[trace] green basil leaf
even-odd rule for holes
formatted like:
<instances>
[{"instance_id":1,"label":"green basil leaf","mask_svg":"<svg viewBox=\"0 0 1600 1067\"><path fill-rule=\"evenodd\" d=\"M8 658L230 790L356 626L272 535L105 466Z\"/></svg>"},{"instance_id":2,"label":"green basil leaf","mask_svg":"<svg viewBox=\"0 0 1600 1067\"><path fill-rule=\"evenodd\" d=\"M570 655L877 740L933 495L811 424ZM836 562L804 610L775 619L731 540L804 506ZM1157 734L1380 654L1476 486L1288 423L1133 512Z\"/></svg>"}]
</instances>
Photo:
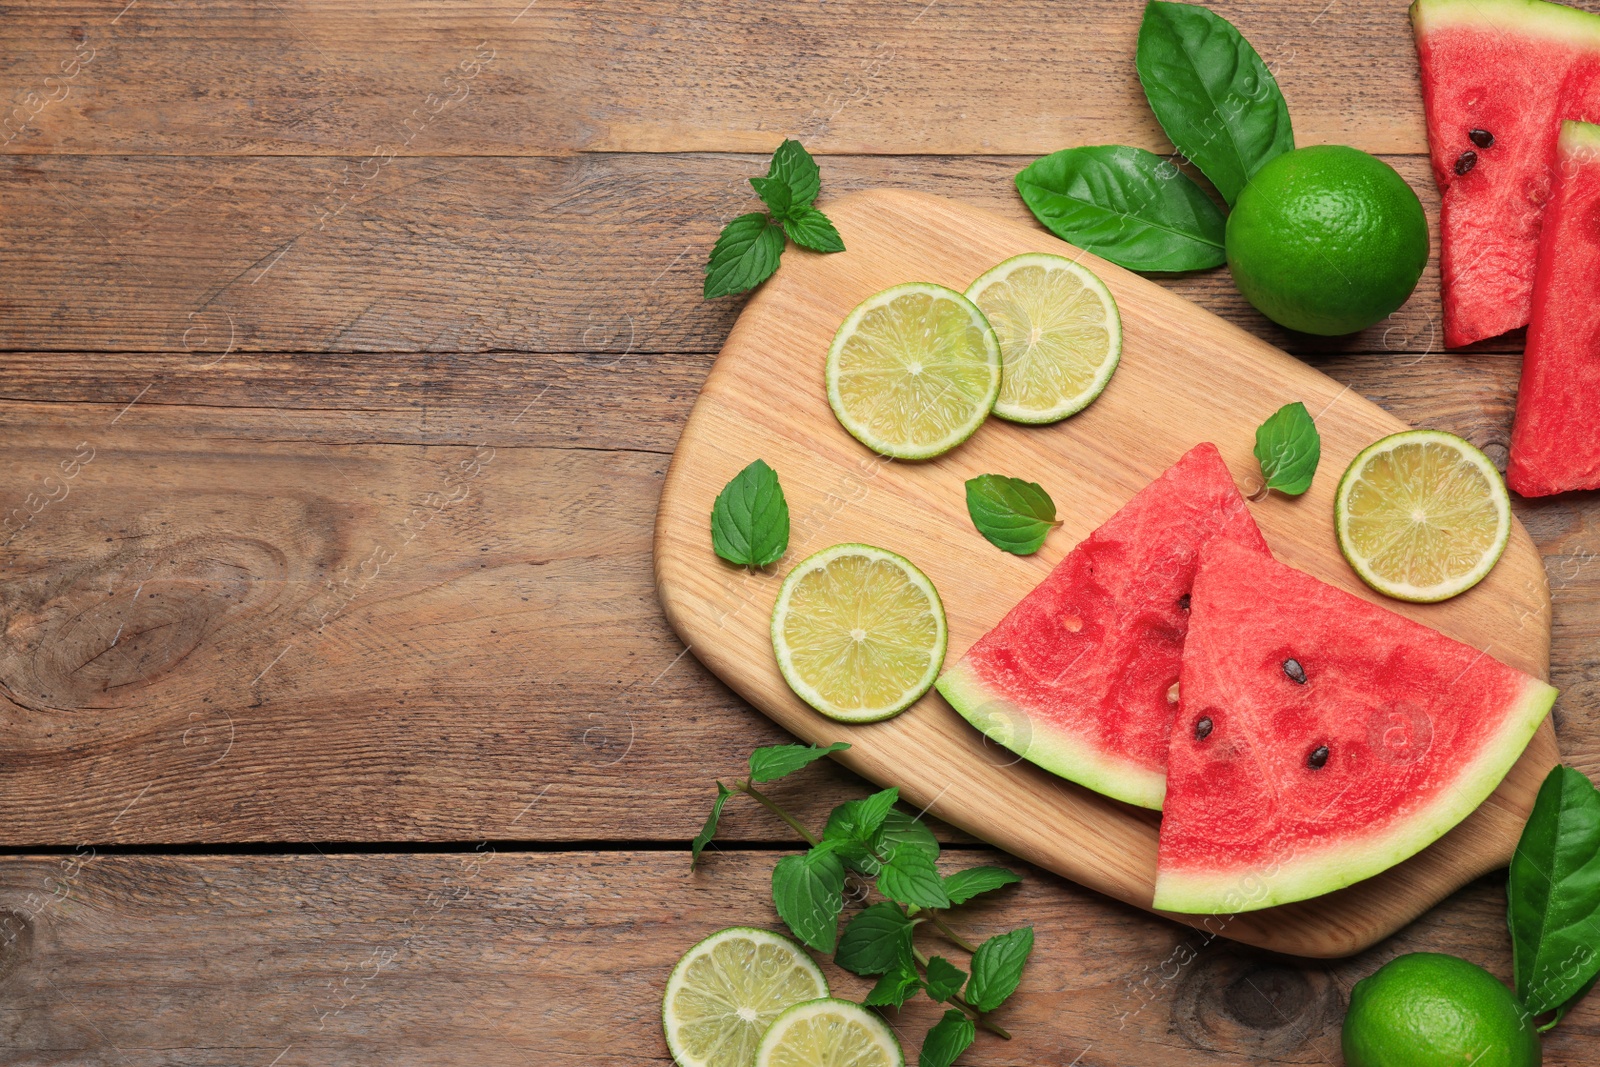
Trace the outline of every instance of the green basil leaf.
<instances>
[{"instance_id":1,"label":"green basil leaf","mask_svg":"<svg viewBox=\"0 0 1600 1067\"><path fill-rule=\"evenodd\" d=\"M1132 270L1171 272L1207 269L1225 263L1225 217L1213 201L1171 162L1143 149L1113 145L1066 149L1038 159L1018 174L1015 183L1025 203L1040 222L1056 236Z\"/></svg>"},{"instance_id":2,"label":"green basil leaf","mask_svg":"<svg viewBox=\"0 0 1600 1067\"><path fill-rule=\"evenodd\" d=\"M945 890L953 905L959 905L977 896L1022 881L1021 876L1007 869L991 866L982 866L957 872L944 878Z\"/></svg>"},{"instance_id":3,"label":"green basil leaf","mask_svg":"<svg viewBox=\"0 0 1600 1067\"><path fill-rule=\"evenodd\" d=\"M744 292L760 284L777 270L784 247L784 236L780 225L763 212L755 212L740 216L727 224L720 234L707 263L702 296L707 299Z\"/></svg>"},{"instance_id":4,"label":"green basil leaf","mask_svg":"<svg viewBox=\"0 0 1600 1067\"><path fill-rule=\"evenodd\" d=\"M978 532L995 546L1017 555L1027 555L1037 551L1052 528L1060 525L1053 502L1040 485L1020 479L985 473L965 482L966 500L969 514Z\"/></svg>"},{"instance_id":5,"label":"green basil leaf","mask_svg":"<svg viewBox=\"0 0 1600 1067\"><path fill-rule=\"evenodd\" d=\"M900 846L890 852L877 878L877 889L887 898L902 904L927 908L945 908L951 904L944 889L943 882L932 857L920 848L913 846Z\"/></svg>"},{"instance_id":6,"label":"green basil leaf","mask_svg":"<svg viewBox=\"0 0 1600 1067\"><path fill-rule=\"evenodd\" d=\"M1256 431L1254 454L1258 460L1267 487L1295 496L1305 493L1311 485L1320 460L1320 435L1311 416L1302 402L1294 402L1281 408L1266 420Z\"/></svg>"},{"instance_id":7,"label":"green basil leaf","mask_svg":"<svg viewBox=\"0 0 1600 1067\"><path fill-rule=\"evenodd\" d=\"M734 564L763 567L779 560L788 547L790 524L787 502L776 474L764 461L757 459L730 480L715 500L711 514L712 545L717 555Z\"/></svg>"},{"instance_id":8,"label":"green basil leaf","mask_svg":"<svg viewBox=\"0 0 1600 1067\"><path fill-rule=\"evenodd\" d=\"M776 177L757 177L749 179L750 183L771 213L774 218L780 221L786 220L793 205L793 194L791 188L783 179Z\"/></svg>"},{"instance_id":9,"label":"green basil leaf","mask_svg":"<svg viewBox=\"0 0 1600 1067\"><path fill-rule=\"evenodd\" d=\"M880 832L891 810L898 799L898 788L891 787L865 798L845 802L835 807L830 814L823 836L824 840L857 844L872 849L878 845Z\"/></svg>"},{"instance_id":10,"label":"green basil leaf","mask_svg":"<svg viewBox=\"0 0 1600 1067\"><path fill-rule=\"evenodd\" d=\"M1257 52L1229 21L1200 6L1152 0L1146 7L1138 38L1136 64L1145 94L1162 127L1176 148L1205 174L1231 207L1250 178L1269 160L1295 148L1289 110L1275 79Z\"/></svg>"},{"instance_id":11,"label":"green basil leaf","mask_svg":"<svg viewBox=\"0 0 1600 1067\"><path fill-rule=\"evenodd\" d=\"M1514 855L1508 880L1508 919L1512 937L1516 992L1530 1013L1536 1016L1563 1006L1600 970L1600 793L1583 773L1560 765L1551 771L1541 788Z\"/></svg>"},{"instance_id":12,"label":"green basil leaf","mask_svg":"<svg viewBox=\"0 0 1600 1067\"><path fill-rule=\"evenodd\" d=\"M728 797L732 795L732 791L727 789L720 781L716 783L718 792L711 811L701 830L691 842L691 871L697 865L700 854L714 838L723 808Z\"/></svg>"},{"instance_id":13,"label":"green basil leaf","mask_svg":"<svg viewBox=\"0 0 1600 1067\"><path fill-rule=\"evenodd\" d=\"M1600 979L1600 972L1596 972L1576 994L1560 1006L1556 1008L1550 1020L1535 1028L1541 1033L1547 1032L1559 1024L1570 1011L1574 1007L1589 993Z\"/></svg>"},{"instance_id":14,"label":"green basil leaf","mask_svg":"<svg viewBox=\"0 0 1600 1067\"><path fill-rule=\"evenodd\" d=\"M979 945L972 958L972 973L967 989L967 1001L980 1012L989 1012L1000 1006L1016 989L1034 943L1032 926L1017 929L989 939Z\"/></svg>"},{"instance_id":15,"label":"green basil leaf","mask_svg":"<svg viewBox=\"0 0 1600 1067\"><path fill-rule=\"evenodd\" d=\"M798 245L818 252L831 253L844 251L845 247L841 237L832 222L819 210L813 207L794 208L784 220L784 229L789 238Z\"/></svg>"},{"instance_id":16,"label":"green basil leaf","mask_svg":"<svg viewBox=\"0 0 1600 1067\"><path fill-rule=\"evenodd\" d=\"M888 973L898 965L911 961L913 925L903 909L895 903L881 902L869 906L851 919L840 938L834 962L845 969L862 976Z\"/></svg>"},{"instance_id":17,"label":"green basil leaf","mask_svg":"<svg viewBox=\"0 0 1600 1067\"><path fill-rule=\"evenodd\" d=\"M863 1001L864 1005L900 1008L921 986L921 981L913 966L908 963L898 964L881 978Z\"/></svg>"},{"instance_id":18,"label":"green basil leaf","mask_svg":"<svg viewBox=\"0 0 1600 1067\"><path fill-rule=\"evenodd\" d=\"M967 977L966 973L941 956L934 956L929 959L926 969L925 987L929 996L937 1002L946 1002L959 992Z\"/></svg>"},{"instance_id":19,"label":"green basil leaf","mask_svg":"<svg viewBox=\"0 0 1600 1067\"><path fill-rule=\"evenodd\" d=\"M836 944L838 918L843 908L844 869L839 857L827 849L815 849L803 855L787 856L778 862L773 871L772 886L774 904L780 917L797 938L818 951L832 953Z\"/></svg>"},{"instance_id":20,"label":"green basil leaf","mask_svg":"<svg viewBox=\"0 0 1600 1067\"><path fill-rule=\"evenodd\" d=\"M792 744L760 747L752 751L749 758L749 768L751 781L763 783L779 779L835 752L846 750L851 746L843 741L824 746Z\"/></svg>"},{"instance_id":21,"label":"green basil leaf","mask_svg":"<svg viewBox=\"0 0 1600 1067\"><path fill-rule=\"evenodd\" d=\"M781 180L790 190L792 204L796 207L810 206L820 191L820 171L814 160L798 141L786 139L773 154L767 178Z\"/></svg>"},{"instance_id":22,"label":"green basil leaf","mask_svg":"<svg viewBox=\"0 0 1600 1067\"><path fill-rule=\"evenodd\" d=\"M918 1060L918 1067L951 1067L959 1057L974 1042L976 1035L976 1024L959 1010L951 1009L946 1012L940 1021L931 1028L923 1043Z\"/></svg>"},{"instance_id":23,"label":"green basil leaf","mask_svg":"<svg viewBox=\"0 0 1600 1067\"><path fill-rule=\"evenodd\" d=\"M939 843L925 823L898 808L894 808L886 815L881 831L880 844L887 854L902 848L914 848L925 853L932 859L936 859L940 852Z\"/></svg>"}]
</instances>

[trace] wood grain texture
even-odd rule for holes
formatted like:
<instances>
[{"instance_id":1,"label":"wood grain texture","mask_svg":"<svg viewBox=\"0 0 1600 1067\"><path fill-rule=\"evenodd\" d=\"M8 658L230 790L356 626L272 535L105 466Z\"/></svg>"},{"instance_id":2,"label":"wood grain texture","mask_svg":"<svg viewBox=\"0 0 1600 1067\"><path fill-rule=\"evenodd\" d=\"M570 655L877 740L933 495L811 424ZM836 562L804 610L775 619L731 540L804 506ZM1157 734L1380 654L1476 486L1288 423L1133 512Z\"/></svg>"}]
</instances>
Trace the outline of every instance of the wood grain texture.
<instances>
[{"instance_id":1,"label":"wood grain texture","mask_svg":"<svg viewBox=\"0 0 1600 1067\"><path fill-rule=\"evenodd\" d=\"M724 852L690 876L684 853L506 853L486 847L458 855L214 857L57 856L0 860L0 1057L15 1063L85 1067L311 1067L354 1062L488 1067L565 1062L611 1067L669 1062L659 1030L659 997L672 962L699 937L731 923L775 926L767 883L776 853ZM977 1067L1092 1064L1096 1067L1215 1067L1220 1064L1339 1064L1339 1025L1352 984L1397 954L1419 950L1459 953L1506 980L1511 969L1501 881L1478 881L1381 946L1336 963L1290 959L1171 926L1025 866L1025 882L957 911L951 922L979 938L1031 922L1038 944L1019 991L995 1017L1016 1036L1008 1043L985 1034L961 1062ZM1545 1067L1591 1067L1600 1032L1600 1000L1590 997L1544 1040ZM926 999L892 1018L912 1058L936 1013ZM868 982L823 963L835 992L860 998ZM1008 858L984 851L946 852L944 870ZM963 956L931 934L921 939L929 951Z\"/></svg>"},{"instance_id":2,"label":"wood grain texture","mask_svg":"<svg viewBox=\"0 0 1600 1067\"><path fill-rule=\"evenodd\" d=\"M657 519L655 561L661 602L683 641L723 680L786 728L811 741L850 740L838 760L945 819L1033 862L1137 906L1150 907L1155 875L1156 819L1018 761L973 730L933 691L894 720L849 728L820 717L789 690L771 656L768 624L781 570L753 572L730 567L707 551L706 519L716 494L735 472L758 456L780 472L795 522L787 565L833 543L861 541L898 551L926 570L948 607L951 663L1042 579L1067 551L1198 441L1212 441L1248 486L1255 427L1283 404L1302 400L1318 419L1325 467L1310 491L1300 498L1269 497L1252 509L1278 559L1398 611L1539 677L1548 674L1550 600L1539 552L1520 526L1492 575L1469 592L1437 606L1399 605L1365 588L1341 557L1331 529L1335 478L1362 447L1405 424L1303 364L1144 280L1050 237L954 201L904 192L874 192L835 201L831 213L850 253L796 257L760 291L731 333L675 452ZM873 455L847 434L828 409L820 368L837 324L867 295L907 280L934 281L960 290L996 262L1031 251L1057 252L1090 265L1113 292L1123 319L1123 358L1107 391L1083 413L1047 429L991 421L958 449L924 464L895 463ZM1508 861L1538 786L1558 758L1551 730L1545 726L1493 798L1437 844L1377 878L1324 898L1235 917L1222 924L1224 936L1303 955L1344 955L1369 946L1472 878ZM987 470L1038 481L1061 502L1064 526L1035 557L1001 555L971 530L962 484Z\"/></svg>"},{"instance_id":3,"label":"wood grain texture","mask_svg":"<svg viewBox=\"0 0 1600 1067\"><path fill-rule=\"evenodd\" d=\"M749 155L592 155L561 159L396 159L373 169L352 158L119 158L29 155L0 160L0 311L0 349L183 352L200 365L231 352L388 352L703 353L718 350L744 300L701 300L704 259L724 221L759 206L746 179L765 170L766 159ZM1416 295L1389 319L1352 337L1326 340L1291 334L1267 321L1234 289L1227 269L1159 278L1159 284L1294 352L1442 354L1437 242ZM1034 226L1012 183L1030 157L847 156L822 159L823 207L834 197L865 189L901 186L961 199ZM1424 156L1387 157L1421 196L1436 234L1438 201ZM1472 351L1521 352L1520 334L1485 342Z\"/></svg>"}]
</instances>

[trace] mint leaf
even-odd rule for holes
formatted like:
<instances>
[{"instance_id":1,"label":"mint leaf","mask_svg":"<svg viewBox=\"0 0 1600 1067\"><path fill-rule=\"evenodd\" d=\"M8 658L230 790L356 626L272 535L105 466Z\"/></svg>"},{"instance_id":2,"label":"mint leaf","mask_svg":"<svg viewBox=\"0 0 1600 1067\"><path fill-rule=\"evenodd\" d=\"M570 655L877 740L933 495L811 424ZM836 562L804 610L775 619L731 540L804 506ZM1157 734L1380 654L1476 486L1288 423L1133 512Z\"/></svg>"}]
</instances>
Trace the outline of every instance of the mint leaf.
<instances>
[{"instance_id":1,"label":"mint leaf","mask_svg":"<svg viewBox=\"0 0 1600 1067\"><path fill-rule=\"evenodd\" d=\"M718 792L711 811L701 830L691 842L691 871L697 864L701 852L714 838L725 802L733 793L720 782L716 782Z\"/></svg>"},{"instance_id":2,"label":"mint leaf","mask_svg":"<svg viewBox=\"0 0 1600 1067\"><path fill-rule=\"evenodd\" d=\"M976 1035L976 1024L959 1010L951 1009L945 1013L940 1022L930 1029L919 1054L918 1067L952 1067L958 1057L974 1042Z\"/></svg>"},{"instance_id":3,"label":"mint leaf","mask_svg":"<svg viewBox=\"0 0 1600 1067\"><path fill-rule=\"evenodd\" d=\"M707 262L703 296L707 299L744 292L763 282L777 270L784 247L784 237L780 225L763 212L755 212L737 217L724 227Z\"/></svg>"},{"instance_id":4,"label":"mint leaf","mask_svg":"<svg viewBox=\"0 0 1600 1067\"><path fill-rule=\"evenodd\" d=\"M972 975L967 987L967 1001L980 1012L989 1012L1000 1006L1017 988L1024 968L1033 947L1034 936L1032 927L1023 927L989 939L979 945L972 958Z\"/></svg>"},{"instance_id":5,"label":"mint leaf","mask_svg":"<svg viewBox=\"0 0 1600 1067\"><path fill-rule=\"evenodd\" d=\"M820 171L814 160L798 141L786 139L773 154L769 168L768 179L779 179L790 189L791 201L794 207L809 207L815 199L820 189Z\"/></svg>"},{"instance_id":6,"label":"mint leaf","mask_svg":"<svg viewBox=\"0 0 1600 1067\"><path fill-rule=\"evenodd\" d=\"M1254 453L1259 462L1267 488L1276 489L1288 495L1301 495L1309 489L1320 460L1320 435L1303 402L1294 402L1279 409L1257 429Z\"/></svg>"},{"instance_id":7,"label":"mint leaf","mask_svg":"<svg viewBox=\"0 0 1600 1067\"><path fill-rule=\"evenodd\" d=\"M773 870L772 883L773 902L780 917L797 938L818 951L832 953L836 944L838 915L842 912L845 874L841 860L828 849L818 847L803 855L788 856L779 861Z\"/></svg>"},{"instance_id":8,"label":"mint leaf","mask_svg":"<svg viewBox=\"0 0 1600 1067\"><path fill-rule=\"evenodd\" d=\"M864 1005L901 1008L908 999L920 988L922 983L913 966L908 963L901 963L882 976L863 1001Z\"/></svg>"},{"instance_id":9,"label":"mint leaf","mask_svg":"<svg viewBox=\"0 0 1600 1067\"><path fill-rule=\"evenodd\" d=\"M835 807L830 815L823 834L823 839L872 847L876 844L882 827L898 798L898 788L891 787L865 798L845 802Z\"/></svg>"},{"instance_id":10,"label":"mint leaf","mask_svg":"<svg viewBox=\"0 0 1600 1067\"><path fill-rule=\"evenodd\" d=\"M799 207L793 209L783 221L785 233L798 245L818 252L831 253L844 251L845 247L841 237L832 222L819 210L813 207Z\"/></svg>"},{"instance_id":11,"label":"mint leaf","mask_svg":"<svg viewBox=\"0 0 1600 1067\"><path fill-rule=\"evenodd\" d=\"M922 851L935 860L940 854L939 843L925 823L898 808L893 808L886 815L881 829L880 846L887 854L906 847Z\"/></svg>"},{"instance_id":12,"label":"mint leaf","mask_svg":"<svg viewBox=\"0 0 1600 1067\"><path fill-rule=\"evenodd\" d=\"M757 459L730 480L715 500L711 514L712 545L717 555L731 563L748 566L764 567L780 559L788 547L790 524L788 506L777 475L764 461Z\"/></svg>"},{"instance_id":13,"label":"mint leaf","mask_svg":"<svg viewBox=\"0 0 1600 1067\"><path fill-rule=\"evenodd\" d=\"M1289 111L1276 81L1258 53L1230 22L1201 6L1153 1L1146 7L1138 38L1136 64L1149 104L1171 142L1204 173L1231 207L1250 178L1269 160L1295 148Z\"/></svg>"},{"instance_id":14,"label":"mint leaf","mask_svg":"<svg viewBox=\"0 0 1600 1067\"><path fill-rule=\"evenodd\" d=\"M757 177L749 180L752 186L775 218L780 221L785 221L789 216L793 203L793 194L791 188L781 177Z\"/></svg>"},{"instance_id":15,"label":"mint leaf","mask_svg":"<svg viewBox=\"0 0 1600 1067\"><path fill-rule=\"evenodd\" d=\"M1169 161L1143 149L1113 145L1066 149L1040 158L1019 173L1014 181L1022 198L1038 220L1055 235L1131 270L1169 272L1201 270L1225 263L1225 219L1220 209L1192 180Z\"/></svg>"},{"instance_id":16,"label":"mint leaf","mask_svg":"<svg viewBox=\"0 0 1600 1067\"><path fill-rule=\"evenodd\" d=\"M1540 789L1510 866L1507 889L1516 992L1532 1016L1562 1008L1600 969L1600 793L1585 775L1567 766L1553 767Z\"/></svg>"},{"instance_id":17,"label":"mint leaf","mask_svg":"<svg viewBox=\"0 0 1600 1067\"><path fill-rule=\"evenodd\" d=\"M967 977L966 973L941 956L934 956L929 959L926 969L925 987L929 996L937 1002L946 1002L958 993Z\"/></svg>"},{"instance_id":18,"label":"mint leaf","mask_svg":"<svg viewBox=\"0 0 1600 1067\"><path fill-rule=\"evenodd\" d=\"M842 742L835 742L825 747L791 744L761 747L752 751L749 758L750 780L761 783L777 780L835 752L848 749L850 744Z\"/></svg>"},{"instance_id":19,"label":"mint leaf","mask_svg":"<svg viewBox=\"0 0 1600 1067\"><path fill-rule=\"evenodd\" d=\"M1021 876L1007 869L991 866L982 866L957 872L944 878L944 887L952 905L959 905L981 894L1022 881Z\"/></svg>"},{"instance_id":20,"label":"mint leaf","mask_svg":"<svg viewBox=\"0 0 1600 1067\"><path fill-rule=\"evenodd\" d=\"M1053 501L1039 484L995 474L982 474L965 482L967 509L977 531L995 546L1017 555L1027 555L1037 551L1052 528L1059 525Z\"/></svg>"},{"instance_id":21,"label":"mint leaf","mask_svg":"<svg viewBox=\"0 0 1600 1067\"><path fill-rule=\"evenodd\" d=\"M887 898L902 904L927 908L943 908L951 905L932 857L919 848L902 846L891 851L877 878L877 889Z\"/></svg>"},{"instance_id":22,"label":"mint leaf","mask_svg":"<svg viewBox=\"0 0 1600 1067\"><path fill-rule=\"evenodd\" d=\"M911 960L913 926L902 907L888 902L881 902L872 905L857 914L845 927L839 941L835 962L844 969L862 976L884 974Z\"/></svg>"}]
</instances>

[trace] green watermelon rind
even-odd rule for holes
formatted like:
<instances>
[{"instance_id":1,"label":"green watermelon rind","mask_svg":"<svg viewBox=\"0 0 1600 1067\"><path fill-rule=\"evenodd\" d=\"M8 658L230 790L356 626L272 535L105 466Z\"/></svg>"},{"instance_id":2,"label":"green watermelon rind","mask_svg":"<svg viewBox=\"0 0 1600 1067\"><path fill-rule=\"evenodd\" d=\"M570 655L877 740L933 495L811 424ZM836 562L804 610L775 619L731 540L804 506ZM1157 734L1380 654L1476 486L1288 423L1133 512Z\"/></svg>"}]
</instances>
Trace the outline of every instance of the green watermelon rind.
<instances>
[{"instance_id":1,"label":"green watermelon rind","mask_svg":"<svg viewBox=\"0 0 1600 1067\"><path fill-rule=\"evenodd\" d=\"M1558 142L1558 149L1563 156L1590 150L1600 150L1600 125L1576 120L1564 120Z\"/></svg>"},{"instance_id":2,"label":"green watermelon rind","mask_svg":"<svg viewBox=\"0 0 1600 1067\"><path fill-rule=\"evenodd\" d=\"M1048 723L1040 717L984 685L964 658L940 677L935 687L958 713L991 740L1044 769L1111 798L1140 807L1159 810L1165 800L1166 775L1127 761L1107 758L1085 747L1081 739ZM1026 724L1027 737L1018 739L1013 724Z\"/></svg>"},{"instance_id":3,"label":"green watermelon rind","mask_svg":"<svg viewBox=\"0 0 1600 1067\"><path fill-rule=\"evenodd\" d=\"M1454 780L1440 788L1438 797L1428 806L1384 834L1360 837L1336 849L1316 847L1301 859L1278 863L1270 872L1234 869L1203 872L1158 871L1152 909L1179 914L1235 914L1318 897L1368 879L1410 858L1451 830L1485 801L1510 771L1553 706L1558 690L1530 676L1521 697L1509 705L1499 732L1484 747L1481 755Z\"/></svg>"},{"instance_id":4,"label":"green watermelon rind","mask_svg":"<svg viewBox=\"0 0 1600 1067\"><path fill-rule=\"evenodd\" d=\"M1496 33L1523 37L1535 35L1546 37L1557 43L1579 47L1600 46L1600 16L1574 8L1538 0L1415 0L1410 10L1413 27L1419 36L1458 26L1483 28Z\"/></svg>"}]
</instances>

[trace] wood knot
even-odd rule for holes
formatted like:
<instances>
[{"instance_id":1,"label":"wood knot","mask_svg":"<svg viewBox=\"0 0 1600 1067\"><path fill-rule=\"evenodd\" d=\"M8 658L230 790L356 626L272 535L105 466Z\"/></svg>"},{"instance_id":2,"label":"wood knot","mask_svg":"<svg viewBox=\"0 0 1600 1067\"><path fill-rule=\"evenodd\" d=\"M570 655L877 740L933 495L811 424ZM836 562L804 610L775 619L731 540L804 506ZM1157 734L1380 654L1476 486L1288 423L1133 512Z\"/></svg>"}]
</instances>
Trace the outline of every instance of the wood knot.
<instances>
[{"instance_id":1,"label":"wood knot","mask_svg":"<svg viewBox=\"0 0 1600 1067\"><path fill-rule=\"evenodd\" d=\"M1250 1057L1283 1058L1302 1052L1315 1059L1321 1050L1338 1047L1343 1005L1339 989L1325 971L1290 961L1248 954L1231 946L1216 946L1200 955L1175 990L1173 1006L1174 1027L1199 1048Z\"/></svg>"}]
</instances>

